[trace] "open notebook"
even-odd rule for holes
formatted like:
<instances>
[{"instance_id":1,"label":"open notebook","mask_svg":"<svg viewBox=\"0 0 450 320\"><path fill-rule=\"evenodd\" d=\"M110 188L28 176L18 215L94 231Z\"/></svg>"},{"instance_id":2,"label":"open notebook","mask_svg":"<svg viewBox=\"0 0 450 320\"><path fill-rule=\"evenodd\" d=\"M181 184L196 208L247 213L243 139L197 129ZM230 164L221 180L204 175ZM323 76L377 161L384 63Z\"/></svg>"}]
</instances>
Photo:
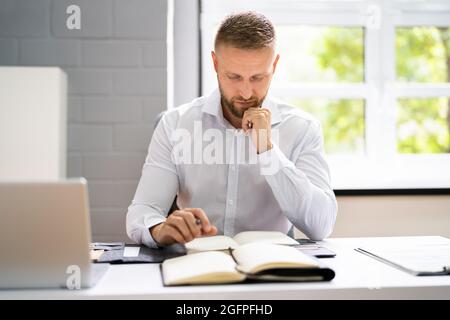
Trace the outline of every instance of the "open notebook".
<instances>
[{"instance_id":1,"label":"open notebook","mask_svg":"<svg viewBox=\"0 0 450 320\"><path fill-rule=\"evenodd\" d=\"M301 239L295 240L280 232L266 231L248 231L242 232L234 237L217 236L198 238L184 245L180 244L173 244L169 246L157 249L152 249L142 245L140 246L121 243L96 243L92 245L92 249L103 249L91 252L92 260L97 263L112 263L116 264L127 263L160 263L167 259L197 252L210 251L220 251L229 253L229 248L236 248L245 243L267 243L288 245L294 247L308 255L318 257L328 257L336 255L326 248L316 245L314 241L305 239ZM127 254L127 249L132 249L131 251L137 253L134 255Z\"/></svg>"},{"instance_id":2,"label":"open notebook","mask_svg":"<svg viewBox=\"0 0 450 320\"><path fill-rule=\"evenodd\" d=\"M288 245L298 245L299 243L285 234L277 231L247 231L236 234L233 238L222 235L198 238L195 239L185 244L188 253L201 252L205 251L220 250L226 251L237 248L242 245L250 243L266 243Z\"/></svg>"},{"instance_id":3,"label":"open notebook","mask_svg":"<svg viewBox=\"0 0 450 320\"><path fill-rule=\"evenodd\" d=\"M236 283L247 281L328 281L334 278L334 271L329 268L323 267L318 260L303 253L293 247L269 243L257 242L244 244L229 250L229 254L222 251L206 251L189 254L185 256L165 260L161 265L163 281L166 286L179 285Z\"/></svg>"}]
</instances>

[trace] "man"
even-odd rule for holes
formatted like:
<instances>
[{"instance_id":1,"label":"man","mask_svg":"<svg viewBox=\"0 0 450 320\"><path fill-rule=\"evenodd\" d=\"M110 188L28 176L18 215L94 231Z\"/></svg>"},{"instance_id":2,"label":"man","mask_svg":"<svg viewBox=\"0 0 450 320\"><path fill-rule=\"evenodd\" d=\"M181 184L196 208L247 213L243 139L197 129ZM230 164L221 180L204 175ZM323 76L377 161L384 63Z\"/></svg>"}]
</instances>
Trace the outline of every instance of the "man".
<instances>
[{"instance_id":1,"label":"man","mask_svg":"<svg viewBox=\"0 0 450 320\"><path fill-rule=\"evenodd\" d=\"M216 36L214 50L211 54L220 87L209 96L199 98L166 113L159 123L153 135L134 199L128 209L127 220L127 233L132 240L155 248L176 243L185 243L197 237L222 234L231 236L245 230L271 230L289 233L294 225L313 240L320 240L330 235L336 219L337 203L330 185L329 170L323 156L323 138L320 125L314 118L295 108L276 102L267 95L279 58L275 51L275 31L271 22L263 15L251 11L228 16L221 25ZM196 146L197 142L211 141L215 137L213 152L208 153L205 148ZM181 208L168 215L172 202L177 195L177 204ZM224 161L209 161L208 154L221 160L222 150L227 154ZM249 156L244 152L250 152L254 162L232 160ZM184 155L180 156L180 137L188 135L181 147ZM205 129L215 134L206 134Z\"/></svg>"}]
</instances>

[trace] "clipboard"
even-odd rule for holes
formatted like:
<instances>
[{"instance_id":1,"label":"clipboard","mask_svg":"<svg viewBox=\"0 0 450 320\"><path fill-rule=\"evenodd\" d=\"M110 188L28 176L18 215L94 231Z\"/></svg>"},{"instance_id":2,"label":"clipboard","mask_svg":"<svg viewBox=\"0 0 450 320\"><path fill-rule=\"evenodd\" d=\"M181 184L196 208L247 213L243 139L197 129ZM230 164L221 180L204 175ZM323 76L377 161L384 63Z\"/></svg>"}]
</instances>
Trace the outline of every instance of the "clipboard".
<instances>
[{"instance_id":1,"label":"clipboard","mask_svg":"<svg viewBox=\"0 0 450 320\"><path fill-rule=\"evenodd\" d=\"M450 244L438 244L434 245L427 245L419 246L386 248L378 247L364 247L356 248L355 251L363 254L403 271L415 276L441 276L450 275Z\"/></svg>"}]
</instances>

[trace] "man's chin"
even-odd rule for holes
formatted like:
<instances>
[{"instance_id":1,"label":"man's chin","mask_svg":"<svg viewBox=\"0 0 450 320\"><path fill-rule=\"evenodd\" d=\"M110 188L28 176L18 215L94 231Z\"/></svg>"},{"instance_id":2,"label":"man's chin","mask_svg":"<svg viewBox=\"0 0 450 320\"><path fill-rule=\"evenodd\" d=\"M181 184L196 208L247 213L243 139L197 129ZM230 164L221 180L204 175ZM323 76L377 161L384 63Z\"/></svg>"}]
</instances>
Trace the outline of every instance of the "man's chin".
<instances>
[{"instance_id":1,"label":"man's chin","mask_svg":"<svg viewBox=\"0 0 450 320\"><path fill-rule=\"evenodd\" d=\"M246 104L238 103L238 102L233 104L234 108L240 112L242 112L242 114L247 110L251 108L255 108L256 106L256 104Z\"/></svg>"},{"instance_id":2,"label":"man's chin","mask_svg":"<svg viewBox=\"0 0 450 320\"><path fill-rule=\"evenodd\" d=\"M243 116L246 110L247 110L251 107L245 107L243 108L235 105L234 108L235 112L233 112L234 115L240 118L243 118Z\"/></svg>"}]
</instances>

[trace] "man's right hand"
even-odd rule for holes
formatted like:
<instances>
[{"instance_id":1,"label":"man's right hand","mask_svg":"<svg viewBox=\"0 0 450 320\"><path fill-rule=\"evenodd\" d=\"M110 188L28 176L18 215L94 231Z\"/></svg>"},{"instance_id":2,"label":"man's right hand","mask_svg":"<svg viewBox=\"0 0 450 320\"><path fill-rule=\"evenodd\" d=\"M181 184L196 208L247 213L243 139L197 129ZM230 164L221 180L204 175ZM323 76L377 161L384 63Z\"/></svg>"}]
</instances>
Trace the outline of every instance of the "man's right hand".
<instances>
[{"instance_id":1,"label":"man's right hand","mask_svg":"<svg viewBox=\"0 0 450 320\"><path fill-rule=\"evenodd\" d=\"M217 234L217 228L210 224L209 220L203 210L199 208L185 208L187 209L177 210L169 215L165 222L161 223L150 228L150 232L155 242L160 246L166 246L175 243L185 243L201 236L212 236ZM196 223L197 219L200 220L200 224Z\"/></svg>"}]
</instances>

